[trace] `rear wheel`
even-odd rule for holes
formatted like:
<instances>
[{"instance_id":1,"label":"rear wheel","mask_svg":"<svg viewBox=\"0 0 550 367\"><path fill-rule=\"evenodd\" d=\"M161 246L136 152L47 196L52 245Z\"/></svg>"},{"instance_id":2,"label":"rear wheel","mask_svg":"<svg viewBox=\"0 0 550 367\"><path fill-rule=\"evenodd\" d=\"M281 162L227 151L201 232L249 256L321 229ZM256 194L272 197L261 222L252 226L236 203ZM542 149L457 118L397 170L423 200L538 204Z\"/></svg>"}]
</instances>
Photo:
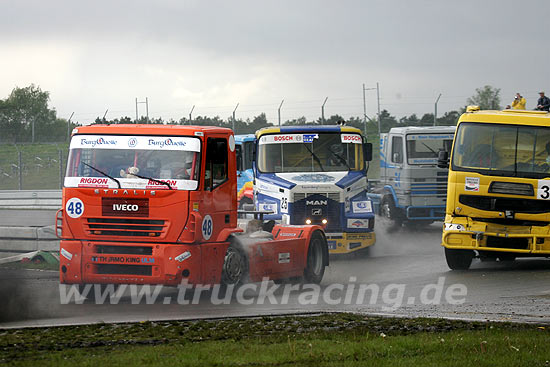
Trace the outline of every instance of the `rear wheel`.
<instances>
[{"instance_id":1,"label":"rear wheel","mask_svg":"<svg viewBox=\"0 0 550 367\"><path fill-rule=\"evenodd\" d=\"M228 285L232 284L236 285L245 283L248 276L248 259L244 251L237 241L232 239L226 252L222 269L222 276L221 281L223 285Z\"/></svg>"},{"instance_id":2,"label":"rear wheel","mask_svg":"<svg viewBox=\"0 0 550 367\"><path fill-rule=\"evenodd\" d=\"M325 257L327 245L326 241L322 234L318 231L315 231L312 236L309 244L306 267L304 271L304 278L305 282L310 283L319 284L323 277L325 271L326 261Z\"/></svg>"},{"instance_id":3,"label":"rear wheel","mask_svg":"<svg viewBox=\"0 0 550 367\"><path fill-rule=\"evenodd\" d=\"M446 261L450 269L455 270L468 270L472 262L475 253L471 250L453 249L445 248L445 253Z\"/></svg>"}]
</instances>

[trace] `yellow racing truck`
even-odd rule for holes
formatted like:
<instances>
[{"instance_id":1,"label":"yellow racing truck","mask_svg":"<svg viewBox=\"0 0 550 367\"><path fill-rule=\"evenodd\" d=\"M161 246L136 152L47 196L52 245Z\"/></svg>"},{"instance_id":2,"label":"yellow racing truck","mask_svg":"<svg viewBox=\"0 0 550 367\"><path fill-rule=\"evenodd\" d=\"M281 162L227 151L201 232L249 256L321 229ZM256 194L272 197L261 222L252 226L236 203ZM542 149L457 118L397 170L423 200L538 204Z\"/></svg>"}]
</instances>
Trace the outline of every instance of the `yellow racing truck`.
<instances>
[{"instance_id":1,"label":"yellow racing truck","mask_svg":"<svg viewBox=\"0 0 550 367\"><path fill-rule=\"evenodd\" d=\"M448 152L440 151L437 166L449 169L445 220L442 237L442 241L448 266L454 270L467 270L476 256L483 261L513 261L517 257L550 256L550 114L543 111L507 110L499 111L482 111L476 106L469 106L466 112L459 119L450 158Z\"/></svg>"}]
</instances>

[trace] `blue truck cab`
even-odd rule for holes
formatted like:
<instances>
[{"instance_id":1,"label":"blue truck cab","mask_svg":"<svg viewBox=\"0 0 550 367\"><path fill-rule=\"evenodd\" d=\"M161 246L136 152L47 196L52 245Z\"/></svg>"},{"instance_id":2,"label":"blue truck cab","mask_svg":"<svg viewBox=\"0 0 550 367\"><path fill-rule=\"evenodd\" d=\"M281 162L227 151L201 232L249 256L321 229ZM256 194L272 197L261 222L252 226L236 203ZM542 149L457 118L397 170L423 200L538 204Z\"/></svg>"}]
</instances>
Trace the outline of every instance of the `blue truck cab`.
<instances>
[{"instance_id":1,"label":"blue truck cab","mask_svg":"<svg viewBox=\"0 0 550 367\"><path fill-rule=\"evenodd\" d=\"M264 218L295 225L314 224L324 225L330 253L337 254L353 252L373 245L376 239L374 229L375 217L371 200L367 196L366 160L371 160L372 145L366 142L359 129L340 125L328 126L314 126L300 126L265 128L256 132L255 184L254 189L256 210L273 213Z\"/></svg>"},{"instance_id":2,"label":"blue truck cab","mask_svg":"<svg viewBox=\"0 0 550 367\"><path fill-rule=\"evenodd\" d=\"M391 228L404 224L415 225L426 225L444 219L447 188L448 169L438 168L437 163L439 150L450 152L456 126L442 126L440 127L402 127L392 128L389 133L381 134L380 141L380 182L376 185L370 187L368 196L373 200L376 212L392 224Z\"/></svg>"},{"instance_id":3,"label":"blue truck cab","mask_svg":"<svg viewBox=\"0 0 550 367\"><path fill-rule=\"evenodd\" d=\"M237 199L239 208L242 209L247 205L253 205L253 182L254 176L253 169L253 165L255 146L255 134L247 134L245 135L235 135L236 162L237 166Z\"/></svg>"}]
</instances>

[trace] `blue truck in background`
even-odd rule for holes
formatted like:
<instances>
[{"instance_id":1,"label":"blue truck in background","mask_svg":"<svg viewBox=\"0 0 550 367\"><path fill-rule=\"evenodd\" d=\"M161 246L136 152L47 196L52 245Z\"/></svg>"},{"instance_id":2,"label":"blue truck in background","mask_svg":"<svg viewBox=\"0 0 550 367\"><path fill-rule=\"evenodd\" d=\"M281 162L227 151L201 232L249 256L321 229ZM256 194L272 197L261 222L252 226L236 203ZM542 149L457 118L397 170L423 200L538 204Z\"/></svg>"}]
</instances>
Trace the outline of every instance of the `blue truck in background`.
<instances>
[{"instance_id":1,"label":"blue truck in background","mask_svg":"<svg viewBox=\"0 0 550 367\"><path fill-rule=\"evenodd\" d=\"M448 169L438 168L437 164L438 154L441 149L450 153L456 126L442 126L438 127L397 127L380 136L380 179L378 183L373 185L373 180L370 181L368 197L373 201L376 213L391 223L390 229L404 225L426 225L444 219L447 189Z\"/></svg>"},{"instance_id":2,"label":"blue truck in background","mask_svg":"<svg viewBox=\"0 0 550 367\"><path fill-rule=\"evenodd\" d=\"M236 162L237 166L237 197L239 210L249 207L253 207L253 181L254 179L253 166L255 147L255 134L247 134L245 135L235 135Z\"/></svg>"}]
</instances>

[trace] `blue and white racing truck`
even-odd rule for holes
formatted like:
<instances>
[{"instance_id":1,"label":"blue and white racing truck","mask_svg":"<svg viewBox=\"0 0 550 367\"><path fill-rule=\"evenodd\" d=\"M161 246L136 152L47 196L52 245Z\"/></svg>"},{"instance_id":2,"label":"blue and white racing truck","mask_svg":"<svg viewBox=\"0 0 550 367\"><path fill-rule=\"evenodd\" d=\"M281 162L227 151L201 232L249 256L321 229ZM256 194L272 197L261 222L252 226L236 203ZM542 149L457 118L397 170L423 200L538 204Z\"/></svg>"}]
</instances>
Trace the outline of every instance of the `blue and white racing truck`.
<instances>
[{"instance_id":1,"label":"blue and white racing truck","mask_svg":"<svg viewBox=\"0 0 550 367\"><path fill-rule=\"evenodd\" d=\"M444 220L447 188L448 169L437 168L438 153L442 150L450 152L456 127L452 126L440 127L404 127L392 128L389 133L381 134L380 141L380 183L369 188L369 197L373 200L376 212L391 223L390 228L399 227L403 224L414 225L426 225L438 220Z\"/></svg>"},{"instance_id":2,"label":"blue and white racing truck","mask_svg":"<svg viewBox=\"0 0 550 367\"><path fill-rule=\"evenodd\" d=\"M372 155L372 145L366 142L359 129L345 126L316 126L265 128L256 132L257 143L255 165L255 182L254 189L256 210L274 213L263 217L287 224L301 225L306 224L319 224L325 227L330 252L342 254L366 248L374 244L376 239L374 229L375 218L372 202L367 196L366 161L370 160Z\"/></svg>"}]
</instances>

